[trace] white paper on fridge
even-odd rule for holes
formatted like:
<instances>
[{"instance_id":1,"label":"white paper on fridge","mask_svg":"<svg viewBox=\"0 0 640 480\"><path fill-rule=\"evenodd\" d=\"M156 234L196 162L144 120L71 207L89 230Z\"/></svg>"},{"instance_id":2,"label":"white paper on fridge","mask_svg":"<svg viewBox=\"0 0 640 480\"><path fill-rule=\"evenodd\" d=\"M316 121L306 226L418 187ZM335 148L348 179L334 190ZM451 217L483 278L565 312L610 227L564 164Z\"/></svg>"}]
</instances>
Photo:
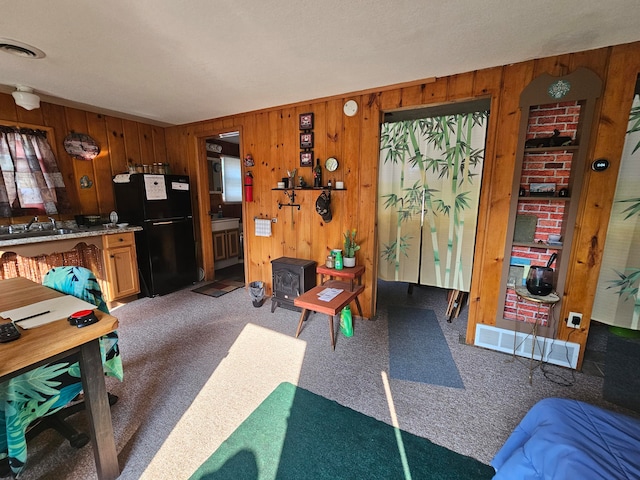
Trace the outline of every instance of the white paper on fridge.
<instances>
[{"instance_id":1,"label":"white paper on fridge","mask_svg":"<svg viewBox=\"0 0 640 480\"><path fill-rule=\"evenodd\" d=\"M24 329L28 329L32 328L63 319L67 319L73 313L83 310L94 310L97 306L70 295L67 295L42 301L8 311L0 312L0 316L19 322L16 324ZM31 316L34 318L24 319Z\"/></svg>"},{"instance_id":2,"label":"white paper on fridge","mask_svg":"<svg viewBox=\"0 0 640 480\"><path fill-rule=\"evenodd\" d=\"M145 192L147 200L166 200L167 196L165 178L163 175L144 175Z\"/></svg>"}]
</instances>

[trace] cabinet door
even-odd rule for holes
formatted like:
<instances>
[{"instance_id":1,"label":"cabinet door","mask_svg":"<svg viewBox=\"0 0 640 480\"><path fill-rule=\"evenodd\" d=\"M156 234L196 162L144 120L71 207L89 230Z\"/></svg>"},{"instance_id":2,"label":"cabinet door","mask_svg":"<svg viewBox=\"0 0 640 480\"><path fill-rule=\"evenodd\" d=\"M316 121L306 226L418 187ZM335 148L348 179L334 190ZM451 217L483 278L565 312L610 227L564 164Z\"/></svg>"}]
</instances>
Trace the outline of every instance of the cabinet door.
<instances>
[{"instance_id":1,"label":"cabinet door","mask_svg":"<svg viewBox=\"0 0 640 480\"><path fill-rule=\"evenodd\" d=\"M108 300L110 301L139 293L139 281L137 269L137 261L135 249L131 244L127 246L108 248L104 252L106 275L106 279L108 287Z\"/></svg>"},{"instance_id":2,"label":"cabinet door","mask_svg":"<svg viewBox=\"0 0 640 480\"><path fill-rule=\"evenodd\" d=\"M227 258L227 249L226 232L214 232L213 235L214 256L214 260L222 260Z\"/></svg>"},{"instance_id":3,"label":"cabinet door","mask_svg":"<svg viewBox=\"0 0 640 480\"><path fill-rule=\"evenodd\" d=\"M238 230L230 230L226 232L227 234L227 258L237 258L239 254L239 237Z\"/></svg>"}]
</instances>

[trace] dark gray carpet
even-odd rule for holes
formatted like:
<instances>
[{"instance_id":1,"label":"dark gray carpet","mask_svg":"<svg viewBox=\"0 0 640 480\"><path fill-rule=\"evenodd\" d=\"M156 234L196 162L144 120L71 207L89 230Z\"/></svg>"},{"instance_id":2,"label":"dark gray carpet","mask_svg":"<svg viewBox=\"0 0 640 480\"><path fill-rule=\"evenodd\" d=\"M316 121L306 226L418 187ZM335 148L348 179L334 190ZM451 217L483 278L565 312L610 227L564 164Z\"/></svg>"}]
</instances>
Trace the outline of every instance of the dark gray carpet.
<instances>
[{"instance_id":1,"label":"dark gray carpet","mask_svg":"<svg viewBox=\"0 0 640 480\"><path fill-rule=\"evenodd\" d=\"M390 363L389 373L391 378L457 388L465 388L454 360L446 340L435 314L432 310L401 306L389 306L389 349Z\"/></svg>"},{"instance_id":2,"label":"dark gray carpet","mask_svg":"<svg viewBox=\"0 0 640 480\"><path fill-rule=\"evenodd\" d=\"M528 367L512 361L512 356L482 349L459 342L466 329L467 308L451 323L446 322L447 291L435 288L417 286L409 296L406 284L380 281L378 285L378 314L369 321L356 320L353 338L337 335L335 351L330 347L326 321L309 321L303 339L294 338L300 313L279 308L272 314L268 304L255 309L247 289L239 289L217 299L185 289L165 296L139 299L112 312L120 320L119 335L126 380L122 383L108 379L108 390L121 398L111 409L122 480L172 480L189 478L202 462L218 448L206 446L210 438L229 438L224 424L240 424L267 395L257 401L256 384L286 381L391 425L391 407L399 428L487 465L529 408L541 399L552 396L576 399L626 413L630 412L602 399L602 379L577 372L572 387L559 386L545 378L539 369L534 371L533 386L528 383ZM464 383L464 389L390 378L387 393L385 385L389 364L389 304L433 310ZM91 446L75 450L55 432L45 432L29 444L28 467L20 480L85 480L97 478ZM80 414L70 417L76 429L87 431L86 416ZM274 375L274 369L287 369L294 381ZM246 345L248 330L263 343ZM180 427L186 417L194 420L189 428ZM179 443L175 440L178 432L190 434Z\"/></svg>"},{"instance_id":3,"label":"dark gray carpet","mask_svg":"<svg viewBox=\"0 0 640 480\"><path fill-rule=\"evenodd\" d=\"M603 398L618 405L640 412L640 377L637 373L640 362L640 339L626 338L610 333L607 339L607 345L603 394Z\"/></svg>"}]
</instances>

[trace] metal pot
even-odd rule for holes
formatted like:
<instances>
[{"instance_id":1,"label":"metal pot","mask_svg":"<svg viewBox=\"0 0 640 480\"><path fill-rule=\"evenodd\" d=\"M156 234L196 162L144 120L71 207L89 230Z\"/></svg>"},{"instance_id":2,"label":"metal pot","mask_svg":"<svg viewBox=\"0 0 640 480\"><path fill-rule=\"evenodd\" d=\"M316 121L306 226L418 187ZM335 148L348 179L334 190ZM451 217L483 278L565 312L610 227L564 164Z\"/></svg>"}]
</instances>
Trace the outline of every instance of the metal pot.
<instances>
[{"instance_id":1,"label":"metal pot","mask_svg":"<svg viewBox=\"0 0 640 480\"><path fill-rule=\"evenodd\" d=\"M531 266L526 280L526 287L529 292L534 295L543 296L549 295L553 290L553 277L554 271L551 267L551 265L556 258L556 253L553 253L550 258L546 266Z\"/></svg>"}]
</instances>

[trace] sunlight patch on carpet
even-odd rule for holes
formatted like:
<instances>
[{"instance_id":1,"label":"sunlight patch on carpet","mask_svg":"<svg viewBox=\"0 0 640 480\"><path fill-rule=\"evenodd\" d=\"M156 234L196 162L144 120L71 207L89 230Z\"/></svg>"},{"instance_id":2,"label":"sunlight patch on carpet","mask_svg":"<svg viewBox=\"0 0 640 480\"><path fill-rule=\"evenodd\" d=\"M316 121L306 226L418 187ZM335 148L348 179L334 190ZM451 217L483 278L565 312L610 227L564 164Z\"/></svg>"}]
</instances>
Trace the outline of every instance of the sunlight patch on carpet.
<instances>
[{"instance_id":1,"label":"sunlight patch on carpet","mask_svg":"<svg viewBox=\"0 0 640 480\"><path fill-rule=\"evenodd\" d=\"M388 313L390 378L458 388L464 388L460 374L454 361L442 330L433 311L424 309L402 306L388 306Z\"/></svg>"},{"instance_id":2,"label":"sunlight patch on carpet","mask_svg":"<svg viewBox=\"0 0 640 480\"><path fill-rule=\"evenodd\" d=\"M143 474L140 480L154 480L164 478L187 478L190 473L195 471L281 382L298 383L306 348L306 342L254 324L246 324L226 355L166 439ZM184 452L186 447L189 453L176 460L174 452ZM198 361L208 361L204 357Z\"/></svg>"}]
</instances>

